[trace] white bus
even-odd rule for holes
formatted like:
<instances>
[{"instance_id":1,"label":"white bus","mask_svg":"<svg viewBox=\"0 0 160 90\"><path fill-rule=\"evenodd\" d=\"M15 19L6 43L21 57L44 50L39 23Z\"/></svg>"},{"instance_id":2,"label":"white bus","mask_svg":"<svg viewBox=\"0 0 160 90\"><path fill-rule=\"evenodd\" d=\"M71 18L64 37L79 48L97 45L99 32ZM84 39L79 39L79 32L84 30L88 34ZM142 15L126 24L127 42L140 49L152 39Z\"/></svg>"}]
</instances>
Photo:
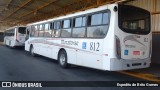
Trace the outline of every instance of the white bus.
<instances>
[{"instance_id":1,"label":"white bus","mask_svg":"<svg viewBox=\"0 0 160 90\"><path fill-rule=\"evenodd\" d=\"M25 44L26 31L26 27L24 26L14 26L16 27L12 27L8 29L5 31L4 44L11 47L22 46L26 45Z\"/></svg>"},{"instance_id":2,"label":"white bus","mask_svg":"<svg viewBox=\"0 0 160 90\"><path fill-rule=\"evenodd\" d=\"M100 6L99 7L79 12L72 14L66 15L44 21L28 24L27 30L29 30L29 37L25 44L25 50L29 52L34 56L36 54L51 58L59 61L59 63L62 67L66 67L70 64L88 67L103 70L115 71L120 70L124 70L144 68L149 67L151 62L151 48L152 39L150 27L150 13L143 9L127 5L112 4L108 5Z\"/></svg>"}]
</instances>

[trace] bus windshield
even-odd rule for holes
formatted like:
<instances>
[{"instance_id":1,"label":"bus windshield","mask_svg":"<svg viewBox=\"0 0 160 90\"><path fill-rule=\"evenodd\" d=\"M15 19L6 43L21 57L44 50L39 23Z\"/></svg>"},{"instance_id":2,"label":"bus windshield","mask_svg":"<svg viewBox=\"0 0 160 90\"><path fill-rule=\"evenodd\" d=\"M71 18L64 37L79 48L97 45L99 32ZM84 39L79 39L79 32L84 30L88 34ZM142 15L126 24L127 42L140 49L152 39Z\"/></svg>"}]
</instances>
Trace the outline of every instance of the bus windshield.
<instances>
[{"instance_id":1,"label":"bus windshield","mask_svg":"<svg viewBox=\"0 0 160 90\"><path fill-rule=\"evenodd\" d=\"M119 24L120 30L121 28L124 32L138 34L146 34L150 33L150 13L147 11L143 9L138 8L133 6L125 5L119 5L118 8L119 22Z\"/></svg>"},{"instance_id":2,"label":"bus windshield","mask_svg":"<svg viewBox=\"0 0 160 90\"><path fill-rule=\"evenodd\" d=\"M22 34L26 34L26 27L19 27L18 32L18 33Z\"/></svg>"}]
</instances>

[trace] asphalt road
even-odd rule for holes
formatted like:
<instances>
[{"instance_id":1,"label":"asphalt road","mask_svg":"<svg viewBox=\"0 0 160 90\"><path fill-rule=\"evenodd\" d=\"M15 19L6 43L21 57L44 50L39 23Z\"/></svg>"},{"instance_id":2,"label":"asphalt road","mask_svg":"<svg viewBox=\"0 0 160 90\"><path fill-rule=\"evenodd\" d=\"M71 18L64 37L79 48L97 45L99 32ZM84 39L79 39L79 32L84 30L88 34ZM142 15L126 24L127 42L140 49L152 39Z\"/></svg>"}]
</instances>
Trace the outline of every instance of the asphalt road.
<instances>
[{"instance_id":1,"label":"asphalt road","mask_svg":"<svg viewBox=\"0 0 160 90\"><path fill-rule=\"evenodd\" d=\"M57 61L44 57L40 56L34 57L30 56L23 48L20 48L12 49L3 45L0 45L0 81L143 81L143 80L116 72L104 71L87 68L78 66L78 67L73 66L73 67L66 69L61 68L58 64ZM156 90L160 90L160 88L142 87L133 87L135 88L129 87L122 88L120 87L56 87L54 88L29 88L29 89L40 90L49 90L53 89L55 90L59 89L66 90L85 90L83 89L91 90L95 90L93 89L100 90L116 90L114 89L123 90L148 90L152 89ZM7 88L7 90L22 90L22 88L12 88ZM6 88L0 88L0 90L6 90ZM24 89L28 90L28 88L23 88Z\"/></svg>"}]
</instances>

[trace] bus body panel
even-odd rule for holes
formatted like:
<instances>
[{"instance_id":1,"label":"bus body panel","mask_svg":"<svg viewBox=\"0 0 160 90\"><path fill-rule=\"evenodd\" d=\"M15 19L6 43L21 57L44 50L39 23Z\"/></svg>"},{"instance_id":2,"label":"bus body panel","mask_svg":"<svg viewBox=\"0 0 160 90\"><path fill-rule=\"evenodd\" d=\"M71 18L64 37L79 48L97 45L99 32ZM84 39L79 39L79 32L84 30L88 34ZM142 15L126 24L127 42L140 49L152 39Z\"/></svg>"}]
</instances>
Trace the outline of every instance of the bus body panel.
<instances>
[{"instance_id":1,"label":"bus body panel","mask_svg":"<svg viewBox=\"0 0 160 90\"><path fill-rule=\"evenodd\" d=\"M132 69L145 68L150 66L151 60L151 52L152 43L151 45L152 40L152 36L151 32L147 34L144 34L144 35L140 33L141 34L136 34L125 32L119 27L119 21L118 21L120 17L117 16L119 16L118 13L115 13L116 19L115 27L114 31L115 29L114 35L115 33L114 39L115 37L115 54L116 58L111 58L110 60L111 66L110 70L112 71L119 70L125 70ZM120 54L118 57L116 48L119 47L120 47ZM119 46L116 45L116 39L118 39L120 44L119 45Z\"/></svg>"},{"instance_id":2,"label":"bus body panel","mask_svg":"<svg viewBox=\"0 0 160 90\"><path fill-rule=\"evenodd\" d=\"M145 58L147 59L136 61L138 60L126 60L122 59L120 60L116 58L111 58L110 61L110 71L114 71L125 70L137 69L146 68L150 66L150 64L151 58Z\"/></svg>"},{"instance_id":3,"label":"bus body panel","mask_svg":"<svg viewBox=\"0 0 160 90\"><path fill-rule=\"evenodd\" d=\"M17 31L19 31L18 27L19 28L22 26L14 26L16 27L12 27L8 29L5 31L4 44L12 47L19 46L24 46L25 41L25 37L26 37L25 33L22 34ZM25 28L23 25L22 27L24 27L23 31L24 30L23 32L25 32Z\"/></svg>"},{"instance_id":4,"label":"bus body panel","mask_svg":"<svg viewBox=\"0 0 160 90\"><path fill-rule=\"evenodd\" d=\"M147 35L142 35L144 36L140 35L127 34L125 33L124 35L124 32L119 32L118 34L118 31L116 35L115 33L116 36L120 38L121 46L121 57L122 59L131 60L142 60L148 58L149 58L150 54L150 47L151 47L150 45L151 39L150 35L151 37L151 33Z\"/></svg>"},{"instance_id":5,"label":"bus body panel","mask_svg":"<svg viewBox=\"0 0 160 90\"><path fill-rule=\"evenodd\" d=\"M59 50L63 48L66 52L68 57L68 63L78 65L89 67L101 69L103 68L102 61L103 63L102 59L103 43L103 39L96 39L98 40L92 39L72 39L68 38L62 39L57 38L58 40L50 38L46 39L40 38L34 38L24 42L26 43L25 48L26 51L30 51L29 50L30 45L33 45L34 49L36 54L42 55L51 58L56 59L58 58L58 54ZM83 56L83 57L81 56L82 54Z\"/></svg>"},{"instance_id":6,"label":"bus body panel","mask_svg":"<svg viewBox=\"0 0 160 90\"><path fill-rule=\"evenodd\" d=\"M58 17L54 19L50 19L45 21L39 22L33 24L29 24L28 26L31 30L31 26L38 25L42 23L47 23L53 21L61 20L63 19L77 17L75 16L80 16L85 14L89 14L93 12L103 11L107 9L110 11L110 21L107 33L105 37L103 38L68 38L54 37L56 38L48 37L32 37L30 36L28 40L25 43L25 50L30 52L30 48L32 44L33 46L36 54L37 54L51 58L56 60L58 59L58 55L60 50L63 49L66 51L67 55L68 63L71 64L88 67L103 70L115 71L120 70L127 70L132 69L145 68L150 66L150 56L149 58L151 44L148 42L143 42L143 41L146 37L150 42L151 40L151 33L149 34L143 35L139 35L128 33L125 32L120 29L118 23L118 12L115 7L119 7L118 6L117 4L110 4L112 5L107 5L96 8L78 13L69 15L62 17ZM120 59L117 55L117 44L116 37L118 37L120 44L121 49L120 50ZM131 36L135 36L139 37L140 36L137 40L141 42L141 43L131 40L128 40L127 37L131 38L129 37ZM133 48L127 48L131 46L125 47L130 44L133 45L137 48L131 49ZM131 52L134 52L135 56L133 53L128 53L128 55L125 55L126 49L127 49ZM136 55L139 54L138 50L141 50L140 55ZM89 26L84 29L89 29ZM145 55L141 55L141 53L143 54ZM145 45L146 47L142 46ZM145 50L147 51L142 51ZM137 59L139 60L134 60Z\"/></svg>"},{"instance_id":7,"label":"bus body panel","mask_svg":"<svg viewBox=\"0 0 160 90\"><path fill-rule=\"evenodd\" d=\"M16 37L18 42L22 44L23 46L25 41L26 35L26 27L21 27L23 26L15 28L17 29L17 34L16 32L17 36Z\"/></svg>"},{"instance_id":8,"label":"bus body panel","mask_svg":"<svg viewBox=\"0 0 160 90\"><path fill-rule=\"evenodd\" d=\"M13 42L10 42L14 40L14 37L4 37L4 44L10 46L11 46L11 43Z\"/></svg>"},{"instance_id":9,"label":"bus body panel","mask_svg":"<svg viewBox=\"0 0 160 90\"><path fill-rule=\"evenodd\" d=\"M115 41L114 36L115 34L114 33L116 28L115 25L117 21L116 20L116 15L117 17L116 13L118 13L113 10L113 8L118 5L112 4L112 5L108 5L108 9L109 9L111 14L110 19L110 23L107 35L106 36L103 41L103 50L102 54L103 54L102 58L103 62L102 63L103 66L102 70L111 70L111 63L110 58L116 58L115 49L114 45L115 47Z\"/></svg>"}]
</instances>

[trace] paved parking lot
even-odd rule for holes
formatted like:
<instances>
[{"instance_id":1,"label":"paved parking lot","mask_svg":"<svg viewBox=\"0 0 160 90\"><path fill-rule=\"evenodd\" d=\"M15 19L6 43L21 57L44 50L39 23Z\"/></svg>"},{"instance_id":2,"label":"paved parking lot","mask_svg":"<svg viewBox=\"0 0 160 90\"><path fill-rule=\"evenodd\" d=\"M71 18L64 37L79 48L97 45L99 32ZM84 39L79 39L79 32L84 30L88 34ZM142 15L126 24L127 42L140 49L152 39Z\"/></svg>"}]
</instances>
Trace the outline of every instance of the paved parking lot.
<instances>
[{"instance_id":1,"label":"paved parking lot","mask_svg":"<svg viewBox=\"0 0 160 90\"><path fill-rule=\"evenodd\" d=\"M83 67L73 66L71 68L65 69L61 68L58 64L57 61L47 58L40 56L35 57L31 57L27 52L25 52L23 48L20 48L12 49L3 45L0 45L0 81L144 81L144 80L117 72L104 71L87 68ZM82 87L76 88L72 87L66 88L64 87L60 89L67 89L69 90L76 89L80 89L78 90L85 89L90 90L94 89L101 90L99 89L110 90L114 90L115 87L106 87L101 88L95 87ZM116 87L119 90L131 90L131 88L124 88ZM151 88L140 88L136 87L138 88L132 88L135 89L144 90L148 90ZM49 90L52 88L41 88L42 90L46 90L45 89ZM154 90L159 90L158 88L154 88ZM53 88L55 89L59 89L60 88ZM31 89L35 89L37 88L33 88ZM0 89L1 90L2 89L3 90L3 88ZM12 88L9 89L12 90Z\"/></svg>"}]
</instances>

